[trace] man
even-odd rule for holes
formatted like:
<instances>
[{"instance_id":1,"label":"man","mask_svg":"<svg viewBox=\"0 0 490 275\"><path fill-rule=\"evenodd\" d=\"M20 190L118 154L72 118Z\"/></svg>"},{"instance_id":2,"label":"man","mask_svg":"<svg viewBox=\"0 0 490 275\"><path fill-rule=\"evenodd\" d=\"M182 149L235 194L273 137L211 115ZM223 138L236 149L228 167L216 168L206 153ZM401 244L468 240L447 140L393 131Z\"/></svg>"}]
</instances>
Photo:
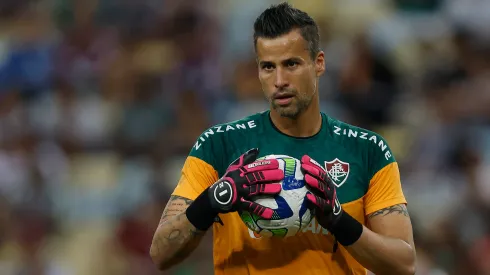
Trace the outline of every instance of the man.
<instances>
[{"instance_id":1,"label":"man","mask_svg":"<svg viewBox=\"0 0 490 275\"><path fill-rule=\"evenodd\" d=\"M215 126L205 131L198 139L185 162L180 180L164 210L160 224L156 231L150 251L153 261L163 270L181 261L197 246L202 235L212 226L214 235L214 262L216 274L366 274L368 269L377 274L415 274L415 251L410 220L401 186L398 166L385 140L375 133L349 125L329 117L319 111L318 82L325 69L324 53L319 50L319 38L317 25L307 14L284 3L265 10L254 23L254 41L257 57L259 76L266 97L270 102L272 109L237 121ZM282 188L277 184L284 176L276 160L260 161L255 159L270 154L284 154L300 159L306 182L311 191L306 198L316 217L311 224L296 236L284 239L262 237L251 234L237 212L241 210L251 211L265 219L271 219L274 210L252 203L254 195L273 196Z\"/></svg>"}]
</instances>

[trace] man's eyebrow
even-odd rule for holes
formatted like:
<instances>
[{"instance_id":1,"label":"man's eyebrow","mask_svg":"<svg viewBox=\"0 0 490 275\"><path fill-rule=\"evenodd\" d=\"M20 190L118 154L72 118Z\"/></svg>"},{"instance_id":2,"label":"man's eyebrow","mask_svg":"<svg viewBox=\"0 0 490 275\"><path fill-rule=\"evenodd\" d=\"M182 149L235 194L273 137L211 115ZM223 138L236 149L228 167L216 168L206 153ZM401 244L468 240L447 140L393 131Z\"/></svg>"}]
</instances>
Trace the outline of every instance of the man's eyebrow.
<instances>
[{"instance_id":1,"label":"man's eyebrow","mask_svg":"<svg viewBox=\"0 0 490 275\"><path fill-rule=\"evenodd\" d=\"M259 60L259 65L263 66L264 65L271 65L275 64L271 61L264 60L260 61Z\"/></svg>"},{"instance_id":2,"label":"man's eyebrow","mask_svg":"<svg viewBox=\"0 0 490 275\"><path fill-rule=\"evenodd\" d=\"M293 56L280 61L280 64L288 64L286 63L293 61L291 62L296 62L300 63L304 61L301 57ZM259 66L272 65L274 65L277 64L272 61L266 60L261 60L259 61L258 62Z\"/></svg>"},{"instance_id":3,"label":"man's eyebrow","mask_svg":"<svg viewBox=\"0 0 490 275\"><path fill-rule=\"evenodd\" d=\"M302 58L296 57L292 57L288 58L282 61L282 63L289 62L289 61L302 62L303 60Z\"/></svg>"}]
</instances>

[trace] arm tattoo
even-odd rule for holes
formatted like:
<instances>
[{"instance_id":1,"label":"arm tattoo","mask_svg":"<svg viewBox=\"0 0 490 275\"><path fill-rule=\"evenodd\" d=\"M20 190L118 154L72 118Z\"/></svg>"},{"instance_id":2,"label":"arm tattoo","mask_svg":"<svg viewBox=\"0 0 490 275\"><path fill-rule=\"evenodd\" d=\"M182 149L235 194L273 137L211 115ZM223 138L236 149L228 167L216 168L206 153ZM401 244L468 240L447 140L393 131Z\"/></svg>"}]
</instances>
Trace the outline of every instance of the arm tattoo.
<instances>
[{"instance_id":1,"label":"arm tattoo","mask_svg":"<svg viewBox=\"0 0 490 275\"><path fill-rule=\"evenodd\" d=\"M163 266L169 267L179 263L186 259L199 244L202 236L204 236L205 232L200 231L192 227L186 227L182 226L182 222L186 219L185 212L183 212L168 220L162 228L154 236L150 251L150 255L165 255L166 260Z\"/></svg>"},{"instance_id":2,"label":"arm tattoo","mask_svg":"<svg viewBox=\"0 0 490 275\"><path fill-rule=\"evenodd\" d=\"M176 196L172 195L167 203L167 204L162 214L159 224L160 225L170 218L176 216L184 211L192 202L192 200L180 196Z\"/></svg>"},{"instance_id":3,"label":"arm tattoo","mask_svg":"<svg viewBox=\"0 0 490 275\"><path fill-rule=\"evenodd\" d=\"M385 216L391 214L396 214L403 215L407 217L409 217L409 214L407 208L405 204L397 204L374 212L368 215L369 218L372 218L378 216Z\"/></svg>"},{"instance_id":4,"label":"arm tattoo","mask_svg":"<svg viewBox=\"0 0 490 275\"><path fill-rule=\"evenodd\" d=\"M185 259L198 245L201 237L206 233L198 230L188 223L185 211L192 201L188 199L178 196L171 196L163 213L157 231L154 236L150 252L153 255L164 255L172 261L165 263L172 265Z\"/></svg>"}]
</instances>

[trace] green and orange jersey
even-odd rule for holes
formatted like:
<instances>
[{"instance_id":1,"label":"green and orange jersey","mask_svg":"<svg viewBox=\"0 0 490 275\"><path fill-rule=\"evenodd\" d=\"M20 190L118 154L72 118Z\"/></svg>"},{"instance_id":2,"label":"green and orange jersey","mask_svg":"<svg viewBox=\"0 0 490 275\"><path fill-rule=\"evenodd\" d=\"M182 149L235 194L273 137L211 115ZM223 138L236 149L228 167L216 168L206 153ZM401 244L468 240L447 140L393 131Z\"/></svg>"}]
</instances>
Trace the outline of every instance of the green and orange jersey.
<instances>
[{"instance_id":1,"label":"green and orange jersey","mask_svg":"<svg viewBox=\"0 0 490 275\"><path fill-rule=\"evenodd\" d=\"M299 159L306 154L325 166L337 189L338 198L344 210L363 224L366 224L366 216L378 210L397 204L406 203L402 190L398 165L386 141L376 133L341 122L322 113L322 128L316 135L306 138L299 138L288 136L278 131L270 120L269 110L237 121L214 126L206 130L197 140L185 162L180 180L172 194L194 200L199 194L222 176L230 163L250 148L260 148L260 157L271 154L292 156ZM224 224L215 223L213 226L215 275L230 274L236 275L252 274L367 274L366 270L340 245L337 251L333 253L334 237L314 220L296 236L282 239L261 237L249 230L237 212L219 215Z\"/></svg>"}]
</instances>

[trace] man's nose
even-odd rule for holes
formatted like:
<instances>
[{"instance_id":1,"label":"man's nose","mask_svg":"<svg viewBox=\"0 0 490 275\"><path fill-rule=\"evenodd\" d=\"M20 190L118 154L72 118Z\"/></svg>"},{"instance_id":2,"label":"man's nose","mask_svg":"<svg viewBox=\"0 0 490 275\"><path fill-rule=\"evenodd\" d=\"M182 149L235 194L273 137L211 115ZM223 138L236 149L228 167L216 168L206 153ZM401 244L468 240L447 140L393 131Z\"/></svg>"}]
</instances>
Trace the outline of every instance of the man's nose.
<instances>
[{"instance_id":1,"label":"man's nose","mask_svg":"<svg viewBox=\"0 0 490 275\"><path fill-rule=\"evenodd\" d=\"M274 84L277 89L281 89L287 87L288 87L289 84L287 76L283 69L277 68L276 71L275 82Z\"/></svg>"}]
</instances>

